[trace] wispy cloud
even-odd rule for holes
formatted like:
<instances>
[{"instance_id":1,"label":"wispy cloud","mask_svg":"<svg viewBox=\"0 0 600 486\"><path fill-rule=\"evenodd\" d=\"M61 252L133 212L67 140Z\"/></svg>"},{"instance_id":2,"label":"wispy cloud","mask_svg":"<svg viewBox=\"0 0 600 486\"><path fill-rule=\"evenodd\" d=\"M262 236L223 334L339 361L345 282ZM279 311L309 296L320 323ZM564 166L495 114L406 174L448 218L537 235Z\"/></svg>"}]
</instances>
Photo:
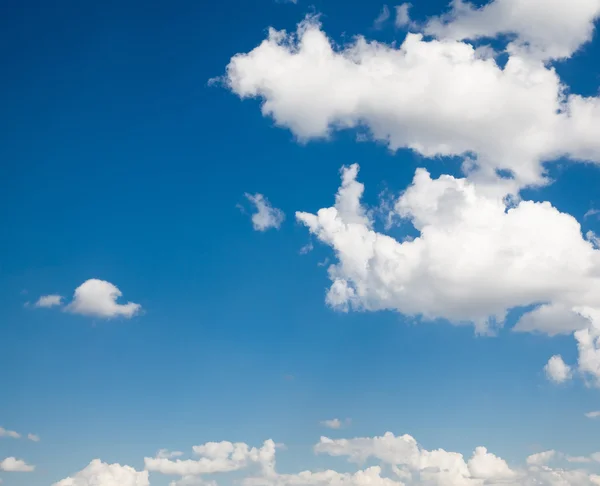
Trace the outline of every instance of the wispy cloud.
<instances>
[{"instance_id":1,"label":"wispy cloud","mask_svg":"<svg viewBox=\"0 0 600 486\"><path fill-rule=\"evenodd\" d=\"M283 211L273 207L264 195L257 193L253 195L246 192L245 197L255 206L256 212L252 214L251 219L255 230L260 231L265 231L271 228L279 229L285 218Z\"/></svg>"},{"instance_id":2,"label":"wispy cloud","mask_svg":"<svg viewBox=\"0 0 600 486\"><path fill-rule=\"evenodd\" d=\"M343 421L337 418L332 418L334 419L320 421L320 424L325 427L332 429L339 429L350 425L351 421L352 420L348 418Z\"/></svg>"},{"instance_id":3,"label":"wispy cloud","mask_svg":"<svg viewBox=\"0 0 600 486\"><path fill-rule=\"evenodd\" d=\"M390 18L390 11L387 5L383 5L383 7L381 11L377 17L374 21L374 28L378 29L382 28L384 23Z\"/></svg>"}]
</instances>

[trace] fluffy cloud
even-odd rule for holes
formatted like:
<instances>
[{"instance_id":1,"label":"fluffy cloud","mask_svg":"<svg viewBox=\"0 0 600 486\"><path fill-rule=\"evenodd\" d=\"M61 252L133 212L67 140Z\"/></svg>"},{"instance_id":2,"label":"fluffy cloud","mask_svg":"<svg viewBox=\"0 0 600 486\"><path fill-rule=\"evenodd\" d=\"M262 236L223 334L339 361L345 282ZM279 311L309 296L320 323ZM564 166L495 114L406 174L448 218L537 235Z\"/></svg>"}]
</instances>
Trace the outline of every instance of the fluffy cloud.
<instances>
[{"instance_id":1,"label":"fluffy cloud","mask_svg":"<svg viewBox=\"0 0 600 486\"><path fill-rule=\"evenodd\" d=\"M587 378L591 379L591 384L600 387L600 310L587 308L580 312L589 319L591 324L586 328L577 331L574 335L577 342L579 355L578 362L579 371Z\"/></svg>"},{"instance_id":2,"label":"fluffy cloud","mask_svg":"<svg viewBox=\"0 0 600 486\"><path fill-rule=\"evenodd\" d=\"M35 434L29 433L27 436L28 439L34 442L38 442L40 441L40 437L39 436Z\"/></svg>"},{"instance_id":3,"label":"fluffy cloud","mask_svg":"<svg viewBox=\"0 0 600 486\"><path fill-rule=\"evenodd\" d=\"M254 229L258 231L265 231L271 228L279 229L285 218L284 213L279 209L272 207L267 199L263 195L258 193L253 195L246 193L245 196L255 207L256 211L251 218Z\"/></svg>"},{"instance_id":4,"label":"fluffy cloud","mask_svg":"<svg viewBox=\"0 0 600 486\"><path fill-rule=\"evenodd\" d=\"M467 180L446 176L434 179L423 169L417 170L413 182L394 204L394 215L410 221L420 234L415 240L402 242L374 230L373 225L360 201L364 188L356 179L358 168L356 164L342 171L342 182L333 207L321 209L315 214L299 212L295 216L321 241L334 249L339 262L328 267L332 284L327 295L327 302L335 308L375 310L392 309L405 314L429 319L444 318L456 323L473 322L479 331L486 332L490 326L500 325L509 309L537 304L546 306L534 310L517 324L516 330L544 332L548 334L569 333L588 325L589 316L581 312L582 306L600 308L600 252L582 237L579 223L569 215L561 213L549 204L526 201L510 206L500 197L492 197L479 191L477 186ZM555 312L564 318L559 321L550 318ZM590 343L582 337L585 347Z\"/></svg>"},{"instance_id":5,"label":"fluffy cloud","mask_svg":"<svg viewBox=\"0 0 600 486\"><path fill-rule=\"evenodd\" d=\"M54 484L53 486L149 486L149 479L147 471L137 471L133 468L129 466L123 466L119 464L110 464L104 463L98 459L91 461L87 467L73 475L72 477L68 477Z\"/></svg>"},{"instance_id":6,"label":"fluffy cloud","mask_svg":"<svg viewBox=\"0 0 600 486\"><path fill-rule=\"evenodd\" d=\"M141 310L141 305L136 303L129 302L125 304L120 304L116 302L118 298L122 296L122 293L116 286L109 282L97 279L89 279L82 284L75 290L73 300L66 306L65 310L78 314L107 318L113 318L121 316L129 319Z\"/></svg>"},{"instance_id":7,"label":"fluffy cloud","mask_svg":"<svg viewBox=\"0 0 600 486\"><path fill-rule=\"evenodd\" d=\"M552 67L517 51L512 52L504 67L500 67L488 50L475 49L471 44L445 37L427 41L418 33L410 33L399 48L359 38L338 50L313 17L300 23L295 35L271 29L267 39L250 52L235 55L227 67L225 79L227 86L241 98L261 98L263 115L272 117L278 125L289 128L301 140L328 137L332 130L360 126L368 128L373 138L388 144L390 149L409 148L426 157L468 155L463 168L471 179L495 192L515 192L522 186L547 183L542 163L563 156L600 162L600 140L594 128L600 124L600 99L569 94ZM549 13L544 1L499 0L492 5L516 5L534 12L522 21L530 26L533 14ZM576 10L568 2L551 1L553 10L560 3L560 11L554 18L563 23ZM583 23L588 24L598 0L578 0L577 4L584 6ZM500 179L496 172L500 169L510 171L515 179ZM567 41L553 35L547 37L565 47Z\"/></svg>"},{"instance_id":8,"label":"fluffy cloud","mask_svg":"<svg viewBox=\"0 0 600 486\"><path fill-rule=\"evenodd\" d=\"M13 438L17 439L21 437L21 435L15 431L4 429L6 428L0 427L0 437L6 437Z\"/></svg>"},{"instance_id":9,"label":"fluffy cloud","mask_svg":"<svg viewBox=\"0 0 600 486\"><path fill-rule=\"evenodd\" d=\"M572 374L571 367L565 363L560 355L554 355L548 361L544 368L547 378L551 381L555 383L563 383L571 378Z\"/></svg>"},{"instance_id":10,"label":"fluffy cloud","mask_svg":"<svg viewBox=\"0 0 600 486\"><path fill-rule=\"evenodd\" d=\"M367 460L376 461L377 465L350 472L339 472L331 469L315 471L305 470L298 473L280 473L275 468L275 442L266 440L261 448L250 447L245 443L211 442L193 447L194 454L200 456L198 460L172 461L163 456L172 455L163 449L155 458L145 458L146 471L140 472L128 466L106 464L97 459L83 470L53 486L149 486L148 471L178 476L169 486L216 486L214 479L206 480L205 475L235 473L243 486L469 486L600 486L600 477L581 469L562 469L549 466L551 460L565 455L552 450L529 456L521 467L510 467L506 461L490 452L484 447L477 447L468 459L461 454L441 449L429 450L424 448L410 435L395 436L391 431L382 436L341 439L320 438L313 451L322 455L345 457L350 463L362 463ZM240 471L253 465L260 466L254 470ZM590 454L588 463L596 456Z\"/></svg>"},{"instance_id":11,"label":"fluffy cloud","mask_svg":"<svg viewBox=\"0 0 600 486\"><path fill-rule=\"evenodd\" d=\"M53 295L49 295L41 296L35 304L35 307L47 308L61 305L63 297L59 295Z\"/></svg>"},{"instance_id":12,"label":"fluffy cloud","mask_svg":"<svg viewBox=\"0 0 600 486\"><path fill-rule=\"evenodd\" d=\"M194 477L209 474L229 472L242 469L256 463L267 474L274 469L275 452L276 446L272 440L267 440L261 448L251 447L244 443L232 443L227 441L217 442L212 442L193 447L193 452L200 458L183 460L181 459L173 460L169 458L159 456L152 458L144 458L145 468L149 471L154 471L159 473L184 477Z\"/></svg>"},{"instance_id":13,"label":"fluffy cloud","mask_svg":"<svg viewBox=\"0 0 600 486\"><path fill-rule=\"evenodd\" d=\"M528 465L537 466L541 466L546 465L553 459L558 455L554 449L534 454L527 457L526 462Z\"/></svg>"},{"instance_id":14,"label":"fluffy cloud","mask_svg":"<svg viewBox=\"0 0 600 486\"><path fill-rule=\"evenodd\" d=\"M35 468L35 466L29 465L24 461L13 457L8 457L1 461L0 462L0 470L8 472L32 472Z\"/></svg>"},{"instance_id":15,"label":"fluffy cloud","mask_svg":"<svg viewBox=\"0 0 600 486\"><path fill-rule=\"evenodd\" d=\"M484 38L493 38L500 34L513 34L517 37L509 46L509 50L522 50L545 59L569 57L583 44L591 40L594 30L594 20L600 16L600 0L575 0L568 2L561 0L494 0L480 8L462 0L453 0L451 12L439 18L430 20L425 30L428 34L456 40Z\"/></svg>"}]
</instances>

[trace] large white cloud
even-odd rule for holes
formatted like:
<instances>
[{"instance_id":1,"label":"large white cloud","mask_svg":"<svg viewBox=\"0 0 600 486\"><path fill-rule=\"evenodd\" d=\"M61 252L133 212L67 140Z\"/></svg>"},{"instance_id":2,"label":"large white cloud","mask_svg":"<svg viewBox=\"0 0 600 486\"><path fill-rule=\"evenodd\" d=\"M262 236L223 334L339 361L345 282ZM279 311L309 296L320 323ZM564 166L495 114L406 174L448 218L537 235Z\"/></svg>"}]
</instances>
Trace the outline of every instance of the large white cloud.
<instances>
[{"instance_id":1,"label":"large white cloud","mask_svg":"<svg viewBox=\"0 0 600 486\"><path fill-rule=\"evenodd\" d=\"M571 216L560 212L548 203L520 202L511 208L499 197L489 197L468 180L445 176L433 180L424 169L417 170L413 182L397 200L393 211L395 215L411 221L420 234L415 240L401 242L385 234L375 231L360 200L364 187L356 179L358 165L343 169L342 182L333 207L320 209L316 214L299 212L296 217L317 237L335 250L339 262L328 269L332 284L326 299L333 307L373 310L392 309L407 315L422 316L427 319L444 318L456 323L473 322L481 332L490 325L502 323L508 309L544 303L543 311L537 309L516 326L516 330L544 332L548 334L569 333L585 327L589 321L577 311L584 305L600 309L600 252L582 236L579 223ZM555 311L562 319L554 319Z\"/></svg>"},{"instance_id":2,"label":"large white cloud","mask_svg":"<svg viewBox=\"0 0 600 486\"><path fill-rule=\"evenodd\" d=\"M147 471L137 471L130 466L117 464L108 464L103 462L98 459L93 459L87 467L70 477L68 477L54 484L53 486L149 486L149 479Z\"/></svg>"},{"instance_id":3,"label":"large white cloud","mask_svg":"<svg viewBox=\"0 0 600 486\"><path fill-rule=\"evenodd\" d=\"M530 57L513 53L504 67L500 67L486 50L476 49L467 43L446 38L426 41L421 34L409 34L399 48L358 38L351 44L337 49L314 18L301 22L295 35L271 29L267 39L250 52L235 55L228 65L225 80L230 89L242 98L255 97L262 99L262 114L272 117L278 125L288 127L300 139L327 137L333 129L362 125L368 128L375 139L385 142L392 150L408 147L425 156L473 154L477 161L466 160L465 169L472 179L489 185L493 181L490 190L510 192L525 185L545 183L542 163L563 155L600 162L600 138L596 135L600 122L600 101L566 93L554 69ZM548 9L542 0L497 0L489 9L508 9L512 4L541 16L561 3L560 11L571 8L567 2L553 1ZM578 0L586 26L599 0ZM499 185L495 169L511 170L516 180ZM561 20L571 18L559 12L552 18ZM555 39L550 33L546 39Z\"/></svg>"},{"instance_id":4,"label":"large white cloud","mask_svg":"<svg viewBox=\"0 0 600 486\"><path fill-rule=\"evenodd\" d=\"M117 303L117 299L122 296L122 292L113 284L109 282L97 279L89 279L76 288L72 301L66 306L66 310L73 313L106 318L123 317L129 318L138 313L141 309L141 305L136 303L130 302L123 304Z\"/></svg>"}]
</instances>

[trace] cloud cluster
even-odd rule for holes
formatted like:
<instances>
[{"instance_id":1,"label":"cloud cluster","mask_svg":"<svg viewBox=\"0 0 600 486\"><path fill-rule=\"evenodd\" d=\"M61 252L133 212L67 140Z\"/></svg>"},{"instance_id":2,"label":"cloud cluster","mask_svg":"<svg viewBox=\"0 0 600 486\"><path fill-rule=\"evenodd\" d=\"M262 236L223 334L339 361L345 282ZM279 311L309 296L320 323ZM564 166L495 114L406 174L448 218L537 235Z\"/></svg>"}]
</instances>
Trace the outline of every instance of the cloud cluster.
<instances>
[{"instance_id":1,"label":"cloud cluster","mask_svg":"<svg viewBox=\"0 0 600 486\"><path fill-rule=\"evenodd\" d=\"M0 437L6 437L10 438L17 439L21 438L23 436L21 434L15 431L6 429L2 427L0 427ZM34 434L30 433L28 434L27 434L26 438L34 442L39 442L40 440L39 436L38 436Z\"/></svg>"},{"instance_id":2,"label":"cloud cluster","mask_svg":"<svg viewBox=\"0 0 600 486\"><path fill-rule=\"evenodd\" d=\"M256 231L265 231L271 228L279 229L285 218L284 214L279 208L274 208L262 194L257 193L253 195L246 193L245 197L255 206L256 212L252 214L251 218L253 226Z\"/></svg>"},{"instance_id":3,"label":"cloud cluster","mask_svg":"<svg viewBox=\"0 0 600 486\"><path fill-rule=\"evenodd\" d=\"M58 482L53 486L149 486L148 470L177 477L170 486L216 485L214 479L207 479L206 475L221 474L244 470L241 481L242 486L494 486L600 486L600 476L581 468L566 468L553 466L557 462L590 464L600 460L600 454L594 453L582 458L571 457L554 450L545 451L526 457L522 466L512 466L483 447L476 447L468 459L461 454L441 449L429 450L424 448L410 435L395 436L391 431L381 436L340 439L321 438L314 448L316 454L347 458L349 462L359 465L367 461L375 461L376 465L350 472L339 472L331 469L315 471L305 470L298 473L280 473L275 468L275 443L268 439L261 448L251 447L244 443L211 442L192 448L198 459L172 461L165 457L145 458L146 471L138 471L128 466L108 465L97 459L77 474ZM248 469L254 465L260 465L258 469Z\"/></svg>"},{"instance_id":4,"label":"cloud cluster","mask_svg":"<svg viewBox=\"0 0 600 486\"><path fill-rule=\"evenodd\" d=\"M105 318L109 319L119 317L130 318L137 314L141 311L141 305L136 303L130 302L123 304L116 302L122 296L122 292L113 284L107 281L96 279L88 279L75 289L72 300L67 305L63 307L64 311L82 315ZM41 296L35 304L36 307L43 307L47 308L57 306L62 306L63 302L63 296L53 294L49 295Z\"/></svg>"},{"instance_id":5,"label":"cloud cluster","mask_svg":"<svg viewBox=\"0 0 600 486\"><path fill-rule=\"evenodd\" d=\"M600 126L600 99L569 93L552 67L520 49L512 49L505 66L498 65L492 48L480 49L459 39L477 37L484 34L460 28L461 23L482 22L482 15L497 23L485 29L488 34L517 30L523 43L535 38L543 51L555 55L568 53L590 37L592 20L596 14L598 0L577 0L577 9L562 1L552 1L550 7L542 0L496 0L482 11L458 2L449 20L428 25L428 32L444 31L434 40L426 40L422 33L409 33L400 47L367 41L363 36L342 48L336 48L313 16L300 23L295 34L270 29L267 39L251 51L233 56L227 66L225 83L240 98L261 98L263 115L272 117L277 125L289 128L301 140L328 137L333 130L361 126L368 129L373 139L386 143L391 150L409 148L426 157L465 156L464 171L473 180L495 192L514 193L524 186L547 183L543 163L562 156L600 162L600 140L594 127ZM508 171L514 177L509 180L498 177L497 170ZM560 35L565 19L570 22L564 37ZM498 8L509 21L503 21Z\"/></svg>"}]
</instances>

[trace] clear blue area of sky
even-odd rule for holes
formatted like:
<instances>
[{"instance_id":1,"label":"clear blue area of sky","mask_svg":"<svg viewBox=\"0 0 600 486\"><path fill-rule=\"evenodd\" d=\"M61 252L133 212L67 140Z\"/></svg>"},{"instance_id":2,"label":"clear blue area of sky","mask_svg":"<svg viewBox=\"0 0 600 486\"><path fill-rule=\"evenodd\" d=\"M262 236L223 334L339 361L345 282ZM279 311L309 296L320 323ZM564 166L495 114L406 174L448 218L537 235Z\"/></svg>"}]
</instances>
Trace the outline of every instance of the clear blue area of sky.
<instances>
[{"instance_id":1,"label":"clear blue area of sky","mask_svg":"<svg viewBox=\"0 0 600 486\"><path fill-rule=\"evenodd\" d=\"M553 338L502 331L497 338L476 338L472 328L438 324L412 325L394 313L337 313L325 307L326 269L317 264L331 254L318 244L307 256L298 252L311 238L292 216L295 210L313 211L332 204L341 165L359 162L368 202L373 203L385 187L397 193L409 184L416 167L425 165L434 175L457 171L457 163L443 160L425 161L405 150L391 155L383 145L355 142L355 132L335 134L329 142L296 143L291 134L261 116L257 100L242 101L224 89L206 86L209 78L223 74L231 55L249 51L265 38L266 27L293 29L307 12L320 12L327 33L340 42L360 33L387 42L404 37L389 24L378 32L371 25L383 5L369 1L324 0L294 4L266 0L221 2L189 1L107 1L103 2L4 0L0 17L1 90L0 150L0 427L41 435L40 443L0 437L0 458L14 455L38 466L33 474L1 474L8 486L44 486L83 468L93 458L143 467L142 458L164 448L188 451L192 445L219 440L243 441L255 445L270 437L289 446L277 456L280 469L291 471L319 463L309 448L322 435L374 435L388 431L413 434L426 448L445 448L467 453L480 444L510 461L549 447L578 455L598 446L599 423L586 422L583 413L600 408L600 394L577 382L557 388L546 383L541 370L550 355L561 352L568 363L576 360L573 338ZM107 321L23 306L43 294L56 293L70 297L75 287L91 277L107 280L120 287L125 299L141 303L146 312L130 320ZM600 229L599 221L582 216L591 207L600 208L600 170L590 166L560 165L561 177L549 188L527 192L527 197L549 201L580 219L585 229ZM577 93L593 94L600 83L600 44L598 40L557 70ZM235 204L244 203L244 192L261 192L288 215L282 230L258 233ZM418 18L444 11L444 2L415 2L412 14ZM352 417L352 428L342 431L322 430L319 420ZM166 478L153 478L153 485L166 484Z\"/></svg>"}]
</instances>

